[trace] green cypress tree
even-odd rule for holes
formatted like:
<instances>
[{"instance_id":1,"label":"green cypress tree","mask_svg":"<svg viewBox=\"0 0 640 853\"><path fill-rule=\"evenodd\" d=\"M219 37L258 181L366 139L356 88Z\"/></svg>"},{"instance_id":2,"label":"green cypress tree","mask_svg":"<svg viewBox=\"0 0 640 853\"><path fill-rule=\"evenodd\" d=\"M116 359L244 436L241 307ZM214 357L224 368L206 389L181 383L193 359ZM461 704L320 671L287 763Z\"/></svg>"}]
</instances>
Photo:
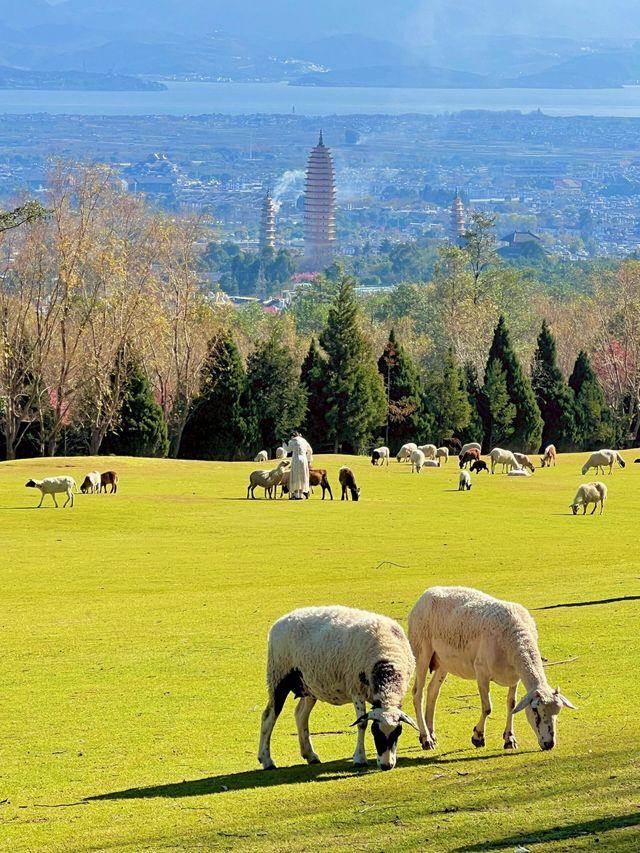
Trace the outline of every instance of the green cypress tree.
<instances>
[{"instance_id":1,"label":"green cypress tree","mask_svg":"<svg viewBox=\"0 0 640 853\"><path fill-rule=\"evenodd\" d=\"M353 278L343 276L340 280L336 296L329 311L327 325L320 338L320 344L327 354L327 419L330 437L334 444L334 451L338 452L343 443L356 452L360 451L378 428L384 424L387 410L385 392L381 375L377 371L370 347L360 328Z\"/></svg>"},{"instance_id":2,"label":"green cypress tree","mask_svg":"<svg viewBox=\"0 0 640 853\"><path fill-rule=\"evenodd\" d=\"M511 438L512 446L525 452L537 451L541 443L543 423L529 379L525 375L512 347L509 334L504 317L501 316L495 330L487 361L487 368L495 358L506 375L506 381L510 401L517 407L513 423L514 430ZM488 376L485 371L485 385Z\"/></svg>"},{"instance_id":3,"label":"green cypress tree","mask_svg":"<svg viewBox=\"0 0 640 853\"><path fill-rule=\"evenodd\" d=\"M470 417L468 425L460 432L459 437L463 443L474 441L484 443L485 423L487 419L487 403L480 384L476 367L469 361L464 368L465 387L470 407Z\"/></svg>"},{"instance_id":4,"label":"green cypress tree","mask_svg":"<svg viewBox=\"0 0 640 853\"><path fill-rule=\"evenodd\" d=\"M486 401L486 423L485 442L488 447L498 446L511 438L515 431L514 422L517 412L516 407L510 400L507 382L507 376L498 359L491 359L488 364L485 375L484 394Z\"/></svg>"},{"instance_id":5,"label":"green cypress tree","mask_svg":"<svg viewBox=\"0 0 640 853\"><path fill-rule=\"evenodd\" d=\"M247 419L247 430L248 446L252 452L264 449L271 452L284 441L288 440L293 430L300 427L304 420L306 412L306 394L299 378L299 370L290 352L281 339L281 333L278 327L274 327L268 339L257 348L248 358L246 387L243 398Z\"/></svg>"},{"instance_id":6,"label":"green cypress tree","mask_svg":"<svg viewBox=\"0 0 640 853\"><path fill-rule=\"evenodd\" d=\"M101 448L101 453L113 453L119 455L156 457L166 457L169 449L168 428L161 406L156 402L148 377L141 363L134 359L130 359L127 365L127 380L117 426L105 436Z\"/></svg>"},{"instance_id":7,"label":"green cypress tree","mask_svg":"<svg viewBox=\"0 0 640 853\"><path fill-rule=\"evenodd\" d=\"M452 350L448 349L440 366L429 374L425 396L427 409L432 416L434 435L436 442L459 434L468 426L471 418L471 408L465 384L464 372L456 359Z\"/></svg>"},{"instance_id":8,"label":"green cypress tree","mask_svg":"<svg viewBox=\"0 0 640 853\"><path fill-rule=\"evenodd\" d=\"M425 411L422 384L416 365L397 340L395 331L391 329L387 343L382 354L378 360L378 370L382 377L385 389L388 409L385 442L394 446L403 444L408 441L424 442L428 440L429 418Z\"/></svg>"},{"instance_id":9,"label":"green cypress tree","mask_svg":"<svg viewBox=\"0 0 640 853\"><path fill-rule=\"evenodd\" d=\"M537 346L533 359L531 383L544 424L542 435L542 447L552 443L560 450L572 449L576 438L576 413L575 398L557 365L556 345L555 340L545 320L543 320L542 327L537 340Z\"/></svg>"},{"instance_id":10,"label":"green cypress tree","mask_svg":"<svg viewBox=\"0 0 640 853\"><path fill-rule=\"evenodd\" d=\"M614 445L617 441L615 425L601 386L591 366L588 356L585 351L580 351L578 355L569 381L569 385L575 395L576 417L576 445L582 450L593 450Z\"/></svg>"},{"instance_id":11,"label":"green cypress tree","mask_svg":"<svg viewBox=\"0 0 640 853\"><path fill-rule=\"evenodd\" d=\"M307 412L304 424L303 433L314 448L319 447L327 441L328 428L326 418L327 414L326 391L326 364L317 345L315 338L312 338L309 349L302 366L300 382L307 394Z\"/></svg>"},{"instance_id":12,"label":"green cypress tree","mask_svg":"<svg viewBox=\"0 0 640 853\"><path fill-rule=\"evenodd\" d=\"M246 425L242 408L242 396L245 385L245 373L241 357L230 330L223 330L214 336L209 344L208 353L200 374L200 391L192 406L190 415L183 432L179 454L181 458L230 460L246 458L246 451L244 446Z\"/></svg>"}]
</instances>

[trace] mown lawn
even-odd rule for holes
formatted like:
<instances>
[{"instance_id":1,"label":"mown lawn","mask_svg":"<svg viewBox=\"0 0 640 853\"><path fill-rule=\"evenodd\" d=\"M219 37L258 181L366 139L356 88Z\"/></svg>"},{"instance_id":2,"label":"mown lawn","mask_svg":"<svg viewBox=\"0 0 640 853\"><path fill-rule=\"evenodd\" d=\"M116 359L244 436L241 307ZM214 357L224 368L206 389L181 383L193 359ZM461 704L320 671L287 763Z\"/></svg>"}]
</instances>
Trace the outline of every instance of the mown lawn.
<instances>
[{"instance_id":1,"label":"mown lawn","mask_svg":"<svg viewBox=\"0 0 640 853\"><path fill-rule=\"evenodd\" d=\"M366 459L348 459L363 487L360 503L245 500L247 475L254 465L103 458L39 460L0 464L0 583L0 851L286 850L479 851L525 847L535 851L640 849L640 567L639 562L640 464L606 477L610 496L603 516L573 518L568 505L581 477L582 456L561 456L557 469L539 470L528 480L480 474L470 493L457 493L457 464L411 476L405 464L374 470ZM549 670L549 678L580 708L560 715L558 746L552 753L541 753L523 714L515 722L521 748L514 754L502 750L505 690L494 686L486 749L474 750L469 739L480 710L474 683L448 679L438 707L439 750L425 754L412 730L403 733L395 771L353 770L349 761L355 742L352 707L316 706L310 724L323 764L308 768L299 758L290 698L275 730L271 750L280 770L261 772L256 757L260 715L265 701L264 673L267 630L276 617L302 604L340 603L385 612L405 624L408 611L427 585L469 584L536 610L542 652L551 661L578 659ZM94 468L115 468L122 478L118 495L77 496L75 509L34 509L40 493L23 488L28 477L69 472L78 479ZM315 461L327 467L338 499L337 469L346 459L326 456Z\"/></svg>"}]
</instances>

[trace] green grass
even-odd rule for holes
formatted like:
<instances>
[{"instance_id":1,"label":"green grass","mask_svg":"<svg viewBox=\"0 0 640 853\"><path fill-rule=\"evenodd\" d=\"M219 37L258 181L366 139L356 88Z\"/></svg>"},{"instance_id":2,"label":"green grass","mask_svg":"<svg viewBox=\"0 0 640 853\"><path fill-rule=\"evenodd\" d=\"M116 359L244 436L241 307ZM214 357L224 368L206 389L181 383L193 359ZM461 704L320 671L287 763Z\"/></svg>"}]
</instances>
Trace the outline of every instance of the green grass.
<instances>
[{"instance_id":1,"label":"green grass","mask_svg":"<svg viewBox=\"0 0 640 853\"><path fill-rule=\"evenodd\" d=\"M518 844L540 852L597 849L637 850L640 843L639 602L638 521L640 514L640 466L629 465L606 478L610 495L603 517L572 517L568 506L580 481L581 457L562 456L556 469L538 471L528 480L481 474L470 493L457 493L457 465L412 475L404 464L374 470L366 459L350 459L363 491L360 503L243 500L252 463L226 464L124 459L37 460L0 464L1 585L0 630L0 849L9 851L320 850L513 850ZM349 765L355 742L352 707L316 706L310 724L323 765L308 767L299 758L290 698L276 727L271 749L279 771L261 772L256 759L260 715L265 702L266 631L277 617L299 605L338 603L380 611L406 624L407 613L423 590L431 584L466 584L535 608L571 603L590 604L536 611L542 651L550 660L578 659L549 670L549 677L580 708L560 715L558 745L552 753L541 753L523 714L515 720L520 749L514 754L502 750L505 690L494 686L486 749L474 750L469 739L480 710L474 682L448 679L438 706L439 750L424 754L413 731L403 733L394 772L356 771ZM78 479L95 467L120 471L119 495L77 495L75 509L35 509L40 493L23 488L28 477L68 472ZM337 469L345 458L318 457L338 494Z\"/></svg>"}]
</instances>

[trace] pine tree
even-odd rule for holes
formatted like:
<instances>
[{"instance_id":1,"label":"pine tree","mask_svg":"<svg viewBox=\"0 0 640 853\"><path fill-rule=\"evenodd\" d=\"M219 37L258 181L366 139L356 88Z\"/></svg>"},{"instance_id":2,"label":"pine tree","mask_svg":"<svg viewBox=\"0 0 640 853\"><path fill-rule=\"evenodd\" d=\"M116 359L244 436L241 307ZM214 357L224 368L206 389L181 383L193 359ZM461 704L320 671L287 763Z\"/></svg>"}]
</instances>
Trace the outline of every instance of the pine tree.
<instances>
[{"instance_id":1,"label":"pine tree","mask_svg":"<svg viewBox=\"0 0 640 853\"><path fill-rule=\"evenodd\" d=\"M383 382L374 362L369 345L360 328L353 279L343 276L340 281L337 293L328 315L327 325L320 338L320 344L327 354L327 419L330 437L336 453L342 445L347 445L356 452L362 449L375 431L385 423L387 407Z\"/></svg>"},{"instance_id":2,"label":"pine tree","mask_svg":"<svg viewBox=\"0 0 640 853\"><path fill-rule=\"evenodd\" d=\"M246 458L244 443L246 426L242 405L242 396L245 385L245 373L241 357L230 330L223 330L213 337L209 344L208 354L200 374L200 393L193 403L190 415L183 432L179 454L181 458L229 460Z\"/></svg>"},{"instance_id":3,"label":"pine tree","mask_svg":"<svg viewBox=\"0 0 640 853\"><path fill-rule=\"evenodd\" d=\"M517 409L513 423L514 430L511 439L512 446L525 452L537 451L541 443L543 423L530 382L523 372L512 346L504 317L501 316L495 330L487 361L487 369L495 358L506 375L506 382L510 400ZM485 371L485 386L487 378Z\"/></svg>"},{"instance_id":4,"label":"pine tree","mask_svg":"<svg viewBox=\"0 0 640 853\"><path fill-rule=\"evenodd\" d=\"M113 453L119 455L157 457L166 457L169 447L167 424L161 407L156 401L147 375L141 363L134 359L129 359L126 371L127 379L121 408L116 427L105 435L101 448L101 453Z\"/></svg>"},{"instance_id":5,"label":"pine tree","mask_svg":"<svg viewBox=\"0 0 640 853\"><path fill-rule=\"evenodd\" d=\"M314 448L326 443L328 431L326 416L327 416L326 389L326 364L317 345L315 338L312 338L308 352L302 365L300 382L306 392L307 398L307 412L304 424L303 433Z\"/></svg>"},{"instance_id":6,"label":"pine tree","mask_svg":"<svg viewBox=\"0 0 640 853\"><path fill-rule=\"evenodd\" d=\"M386 395L388 409L385 440L385 444L401 445L408 441L425 442L428 438L429 418L425 411L422 384L416 365L396 339L395 332L392 328L385 348L378 361L378 370L383 379Z\"/></svg>"},{"instance_id":7,"label":"pine tree","mask_svg":"<svg viewBox=\"0 0 640 853\"><path fill-rule=\"evenodd\" d=\"M555 340L545 320L544 319L537 342L537 346L533 359L531 383L544 424L542 435L542 445L554 444L559 449L564 450L573 448L576 437L576 413L575 398L557 365L556 345Z\"/></svg>"},{"instance_id":8,"label":"pine tree","mask_svg":"<svg viewBox=\"0 0 640 853\"><path fill-rule=\"evenodd\" d=\"M464 373L450 348L446 353L440 367L429 374L425 398L427 408L433 419L434 437L438 443L444 438L448 438L458 434L468 426L471 416L471 408L466 390Z\"/></svg>"},{"instance_id":9,"label":"pine tree","mask_svg":"<svg viewBox=\"0 0 640 853\"><path fill-rule=\"evenodd\" d=\"M517 412L516 407L510 400L508 388L506 371L502 369L500 362L496 359L491 359L487 366L483 391L486 399L487 417L485 439L487 447L494 447L510 439L515 431L514 422Z\"/></svg>"},{"instance_id":10,"label":"pine tree","mask_svg":"<svg viewBox=\"0 0 640 853\"><path fill-rule=\"evenodd\" d=\"M603 447L614 446L617 442L617 438L615 426L601 386L591 366L588 356L583 350L578 355L569 381L569 385L575 395L576 417L576 444L580 449L593 450Z\"/></svg>"},{"instance_id":11,"label":"pine tree","mask_svg":"<svg viewBox=\"0 0 640 853\"><path fill-rule=\"evenodd\" d=\"M258 347L249 357L247 365L247 377L243 402L247 418L247 443L252 452L265 449L271 452L284 441L288 440L293 430L300 427L306 414L306 393L299 379L299 370L289 350L282 342L279 327L274 327L268 339Z\"/></svg>"},{"instance_id":12,"label":"pine tree","mask_svg":"<svg viewBox=\"0 0 640 853\"><path fill-rule=\"evenodd\" d=\"M486 398L480 385L476 367L469 361L464 368L465 387L470 406L470 420L466 428L461 431L459 436L463 443L474 441L484 443L485 423L488 419L488 411Z\"/></svg>"}]
</instances>

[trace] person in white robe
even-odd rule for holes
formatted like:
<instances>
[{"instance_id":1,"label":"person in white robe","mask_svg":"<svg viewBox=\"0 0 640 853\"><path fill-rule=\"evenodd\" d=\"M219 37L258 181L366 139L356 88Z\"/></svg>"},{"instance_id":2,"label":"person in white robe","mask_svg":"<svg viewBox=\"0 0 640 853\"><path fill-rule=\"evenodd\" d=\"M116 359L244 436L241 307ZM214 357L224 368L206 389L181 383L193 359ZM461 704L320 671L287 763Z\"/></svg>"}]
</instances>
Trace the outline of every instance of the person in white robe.
<instances>
[{"instance_id":1,"label":"person in white robe","mask_svg":"<svg viewBox=\"0 0 640 853\"><path fill-rule=\"evenodd\" d=\"M313 456L313 452L310 445L298 432L294 432L290 440L286 446L287 451L291 453L291 464L289 482L290 499L298 500L303 499L307 496L310 490L309 477L309 468L311 464Z\"/></svg>"}]
</instances>

